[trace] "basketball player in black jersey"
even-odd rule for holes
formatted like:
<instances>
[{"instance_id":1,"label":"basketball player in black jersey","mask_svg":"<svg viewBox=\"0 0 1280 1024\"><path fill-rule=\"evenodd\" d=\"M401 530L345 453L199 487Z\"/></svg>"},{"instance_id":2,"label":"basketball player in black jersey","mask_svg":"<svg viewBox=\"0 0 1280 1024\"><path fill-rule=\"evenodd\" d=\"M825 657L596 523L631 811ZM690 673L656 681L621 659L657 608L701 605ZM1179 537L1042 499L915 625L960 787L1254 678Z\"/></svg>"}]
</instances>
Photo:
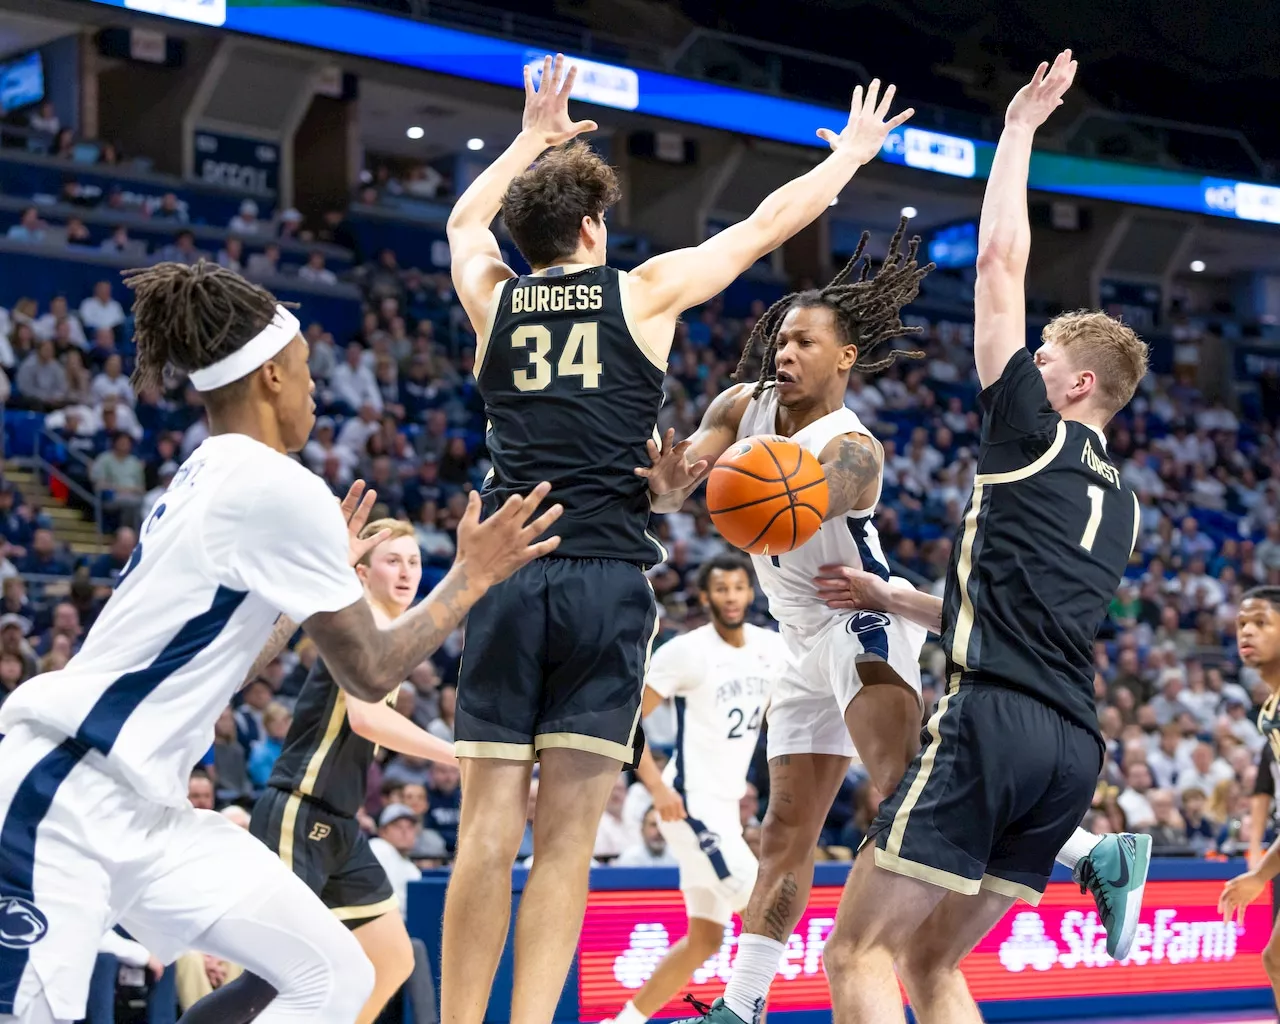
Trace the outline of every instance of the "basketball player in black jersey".
<instances>
[{"instance_id":1,"label":"basketball player in black jersey","mask_svg":"<svg viewBox=\"0 0 1280 1024\"><path fill-rule=\"evenodd\" d=\"M754 214L699 246L654 257L629 274L606 267L606 211L619 197L614 173L584 145L563 146L595 123L570 121L567 104L575 73L548 56L537 90L527 67L523 130L505 153L466 189L448 223L454 285L478 336L475 371L490 423L488 446L495 470L484 488L487 509L535 479L552 481L550 500L564 505L556 558L494 590L469 616L458 690L456 737L464 782L459 847L444 916L441 1012L443 1024L481 1024L508 926L510 870L523 835L532 762L541 760L534 861L516 926L512 1024L550 1024L580 932L596 828L618 771L635 760L644 669L657 624L655 604L642 569L662 559L662 551L646 532L650 509L647 484L632 471L645 460L660 404L667 360L678 315L718 294L749 266L819 217L862 165L877 154L889 129L907 120L910 110L886 121L894 88L880 97L879 82L855 91L849 122L842 132L819 131L833 150L821 164L767 197ZM499 211L533 274L519 277L504 263L490 224Z\"/></svg>"},{"instance_id":2,"label":"basketball player in black jersey","mask_svg":"<svg viewBox=\"0 0 1280 1024\"><path fill-rule=\"evenodd\" d=\"M1275 842L1263 856L1262 844L1267 822L1273 819L1280 765L1280 587L1258 587L1244 594L1237 615L1237 646L1243 664L1257 671L1271 692L1258 714L1257 725L1266 740L1258 765L1250 816L1249 871L1228 881L1220 898L1219 907L1228 923L1236 915L1243 925L1244 911L1280 873L1280 842ZM1279 1009L1280 1005L1280 926L1276 926L1261 957Z\"/></svg>"},{"instance_id":3,"label":"basketball player in black jersey","mask_svg":"<svg viewBox=\"0 0 1280 1024\"><path fill-rule=\"evenodd\" d=\"M1131 398L1147 368L1147 348L1129 328L1101 313L1071 313L1052 321L1034 358L1026 349L1024 279L1030 244L1026 189L1034 131L1061 102L1077 68L1068 50L1037 72L1010 104L984 199L979 235L975 351L984 417L977 478L948 576L940 629L949 658L949 686L926 726L921 751L891 797L883 803L853 869L824 955L837 1023L905 1021L895 966L919 1019L960 1024L981 1020L958 964L1019 898L1038 903L1059 850L1067 845L1091 802L1104 751L1094 706L1092 645L1138 538L1139 505L1107 455L1103 428ZM1142 893L1129 868L1139 859L1130 851L1114 858L1117 876L1109 881L1118 900Z\"/></svg>"},{"instance_id":4,"label":"basketball player in black jersey","mask_svg":"<svg viewBox=\"0 0 1280 1024\"><path fill-rule=\"evenodd\" d=\"M342 691L322 658L316 662L301 689L285 744L251 818L250 831L279 855L353 933L375 968L374 989L356 1022L371 1023L413 970L414 954L392 888L355 816L365 800L369 768L377 746L429 760L456 763L452 745L422 730L394 709L396 690L383 702L363 702ZM411 523L388 519L364 523L377 495L358 482L348 495L347 507L364 494L352 519L352 558L376 622L384 627L398 619L413 604L421 578L421 557ZM187 1024L248 1024L273 999L275 988L249 971L197 1003L183 1020Z\"/></svg>"}]
</instances>

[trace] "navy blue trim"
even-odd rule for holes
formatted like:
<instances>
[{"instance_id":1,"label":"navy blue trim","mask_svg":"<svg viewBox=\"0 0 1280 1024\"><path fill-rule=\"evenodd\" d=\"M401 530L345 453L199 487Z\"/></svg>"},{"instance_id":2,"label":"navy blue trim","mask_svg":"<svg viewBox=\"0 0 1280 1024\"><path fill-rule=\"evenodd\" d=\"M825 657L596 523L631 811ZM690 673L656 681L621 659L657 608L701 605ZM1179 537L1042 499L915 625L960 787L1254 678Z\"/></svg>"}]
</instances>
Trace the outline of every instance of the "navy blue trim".
<instances>
[{"instance_id":1,"label":"navy blue trim","mask_svg":"<svg viewBox=\"0 0 1280 1024\"><path fill-rule=\"evenodd\" d=\"M687 815L685 820L695 834L702 852L706 855L718 878L723 881L731 877L731 873L719 847L719 835L711 830L700 820ZM713 848L709 851L704 843L704 836L709 838L709 843Z\"/></svg>"},{"instance_id":2,"label":"navy blue trim","mask_svg":"<svg viewBox=\"0 0 1280 1024\"><path fill-rule=\"evenodd\" d=\"M677 732L674 755L676 762L676 772L673 784L674 790L684 797L684 770L685 766L684 749L686 698L677 696L674 700L677 722Z\"/></svg>"},{"instance_id":3,"label":"navy blue trim","mask_svg":"<svg viewBox=\"0 0 1280 1024\"><path fill-rule=\"evenodd\" d=\"M79 742L104 754L109 754L125 723L138 706L168 678L186 666L216 639L245 598L247 593L219 586L209 610L187 621L147 667L121 676L107 688L84 719L75 737Z\"/></svg>"},{"instance_id":4,"label":"navy blue trim","mask_svg":"<svg viewBox=\"0 0 1280 1024\"><path fill-rule=\"evenodd\" d=\"M68 738L38 761L17 787L0 831L0 935L18 928L6 926L11 915L34 936L28 945L0 944L0 1014L12 1014L22 977L28 962L30 946L44 937L49 924L35 904L34 877L36 835L39 826L47 814L59 787L87 752L86 745Z\"/></svg>"},{"instance_id":5,"label":"navy blue trim","mask_svg":"<svg viewBox=\"0 0 1280 1024\"><path fill-rule=\"evenodd\" d=\"M859 639L865 652L878 657L887 662L889 658L889 653L886 629L879 627L875 627L855 634Z\"/></svg>"},{"instance_id":6,"label":"navy blue trim","mask_svg":"<svg viewBox=\"0 0 1280 1024\"><path fill-rule=\"evenodd\" d=\"M847 515L846 520L847 526L858 550L863 569L873 573L887 582L890 578L889 568L876 560L868 544L866 534L867 526L871 521L871 517L855 518Z\"/></svg>"}]
</instances>

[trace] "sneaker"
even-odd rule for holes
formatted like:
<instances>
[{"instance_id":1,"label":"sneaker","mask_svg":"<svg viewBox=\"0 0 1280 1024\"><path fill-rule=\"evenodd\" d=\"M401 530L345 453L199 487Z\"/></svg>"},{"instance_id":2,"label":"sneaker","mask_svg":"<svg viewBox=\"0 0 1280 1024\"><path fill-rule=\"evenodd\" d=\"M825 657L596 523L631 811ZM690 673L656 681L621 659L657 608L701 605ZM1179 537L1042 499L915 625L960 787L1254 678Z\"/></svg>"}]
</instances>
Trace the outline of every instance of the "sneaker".
<instances>
[{"instance_id":1,"label":"sneaker","mask_svg":"<svg viewBox=\"0 0 1280 1024\"><path fill-rule=\"evenodd\" d=\"M1107 952L1114 960L1123 960L1128 956L1138 924L1144 890L1151 858L1151 836L1123 833L1104 837L1089 854L1078 862L1073 874L1083 893L1088 892L1092 894L1107 935Z\"/></svg>"},{"instance_id":2,"label":"sneaker","mask_svg":"<svg viewBox=\"0 0 1280 1024\"><path fill-rule=\"evenodd\" d=\"M718 998L709 1006L696 999L692 996L686 995L685 999L699 1015L674 1022L674 1024L748 1024L726 1005L723 998Z\"/></svg>"}]
</instances>

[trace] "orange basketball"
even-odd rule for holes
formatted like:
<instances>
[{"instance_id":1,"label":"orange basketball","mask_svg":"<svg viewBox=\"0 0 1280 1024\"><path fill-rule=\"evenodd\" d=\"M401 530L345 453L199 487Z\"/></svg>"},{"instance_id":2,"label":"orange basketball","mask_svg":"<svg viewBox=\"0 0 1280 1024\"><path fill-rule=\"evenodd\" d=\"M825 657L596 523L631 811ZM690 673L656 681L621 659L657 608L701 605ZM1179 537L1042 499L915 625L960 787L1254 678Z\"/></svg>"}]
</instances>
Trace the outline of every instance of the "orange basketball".
<instances>
[{"instance_id":1,"label":"orange basketball","mask_svg":"<svg viewBox=\"0 0 1280 1024\"><path fill-rule=\"evenodd\" d=\"M814 536L826 516L829 501L828 488L822 469L814 455L793 442L778 438L751 437L734 444L718 459L707 480L707 508L720 534L731 544L749 553L764 556L792 551Z\"/></svg>"}]
</instances>

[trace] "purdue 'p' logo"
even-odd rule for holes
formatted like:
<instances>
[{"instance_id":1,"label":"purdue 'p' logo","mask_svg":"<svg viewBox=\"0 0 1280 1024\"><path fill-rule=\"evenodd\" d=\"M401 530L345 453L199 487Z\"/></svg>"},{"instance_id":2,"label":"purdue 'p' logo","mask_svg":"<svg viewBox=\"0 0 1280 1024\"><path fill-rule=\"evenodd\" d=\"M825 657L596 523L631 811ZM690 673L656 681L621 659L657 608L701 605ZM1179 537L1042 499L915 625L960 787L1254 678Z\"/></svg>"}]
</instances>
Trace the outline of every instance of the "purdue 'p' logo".
<instances>
[{"instance_id":1,"label":"purdue 'p' logo","mask_svg":"<svg viewBox=\"0 0 1280 1024\"><path fill-rule=\"evenodd\" d=\"M322 822L315 822L308 836L309 840L319 841L328 837L331 832L331 826Z\"/></svg>"}]
</instances>

